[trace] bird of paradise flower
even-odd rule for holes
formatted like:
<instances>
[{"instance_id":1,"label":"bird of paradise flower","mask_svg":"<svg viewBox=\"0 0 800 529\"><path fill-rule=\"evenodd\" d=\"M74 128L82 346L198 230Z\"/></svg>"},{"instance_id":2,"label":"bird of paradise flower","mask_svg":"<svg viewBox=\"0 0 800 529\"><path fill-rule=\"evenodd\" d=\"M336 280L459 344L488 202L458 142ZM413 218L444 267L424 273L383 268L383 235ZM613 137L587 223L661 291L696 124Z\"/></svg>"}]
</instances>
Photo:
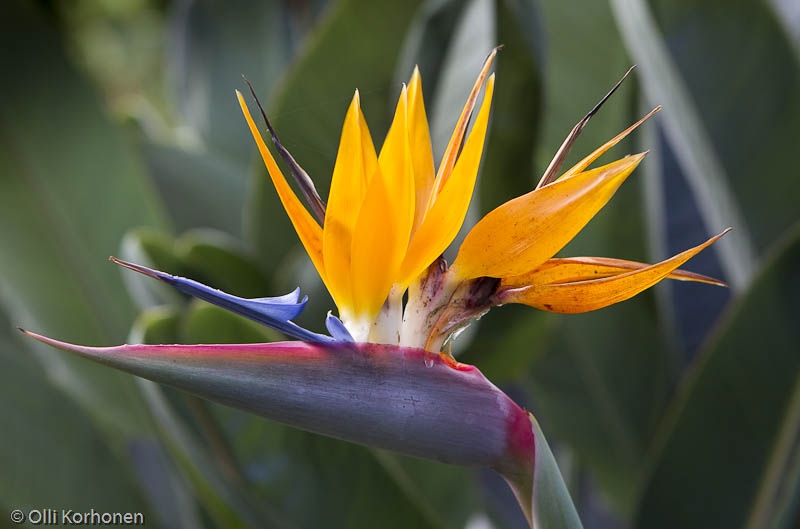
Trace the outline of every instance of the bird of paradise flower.
<instances>
[{"instance_id":1,"label":"bird of paradise flower","mask_svg":"<svg viewBox=\"0 0 800 529\"><path fill-rule=\"evenodd\" d=\"M578 313L599 309L626 300L666 278L723 285L715 279L677 269L726 232L657 264L593 257L554 258L609 200L645 156L643 152L591 169L590 165L660 109L658 107L559 176L567 151L590 117L618 85L574 128L535 189L492 210L470 230L450 266L442 257L464 221L476 181L488 125L495 80L490 71L497 49L486 58L439 164L435 169L419 71L415 69L408 85L402 87L391 127L379 154L375 149L356 92L346 113L327 204L320 198L311 179L284 147L261 109L274 144L307 202L306 209L285 178L252 117L241 92L235 94L282 203L302 243L338 307L338 317L329 314L326 323L329 335L314 333L293 323L308 301L297 290L281 297L247 299L233 296L190 280L113 258L119 264L169 284L189 294L276 329L300 341L259 344L213 345L134 345L91 347L69 344L24 330L32 338L125 371L313 432L415 456L462 465L494 468L510 483L532 527L561 520L560 527L581 527L537 421L484 377L477 368L459 363L443 348L465 326L495 306L516 302L551 312ZM483 99L470 131L468 126L483 87Z\"/></svg>"}]
</instances>

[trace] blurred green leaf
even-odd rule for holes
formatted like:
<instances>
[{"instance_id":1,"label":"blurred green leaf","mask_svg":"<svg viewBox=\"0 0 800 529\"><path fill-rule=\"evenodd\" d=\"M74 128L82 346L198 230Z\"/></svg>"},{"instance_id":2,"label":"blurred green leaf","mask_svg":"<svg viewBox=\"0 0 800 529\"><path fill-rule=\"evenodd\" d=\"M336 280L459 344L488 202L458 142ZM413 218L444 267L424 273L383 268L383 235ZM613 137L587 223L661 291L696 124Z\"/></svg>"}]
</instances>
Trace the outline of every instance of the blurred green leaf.
<instances>
[{"instance_id":1,"label":"blurred green leaf","mask_svg":"<svg viewBox=\"0 0 800 529\"><path fill-rule=\"evenodd\" d=\"M724 252L722 260L733 286L740 286L743 277L753 272L755 254L764 250L796 219L792 197L800 194L800 181L777 176L794 169L794 137L800 121L800 67L789 41L766 3L739 1L724 5L708 0L689 4L667 0L654 2L651 13L645 3L624 1L613 2L631 52L640 60L645 90L649 97L665 105L663 124L669 141L674 148L711 232L730 224L736 228L730 241L721 244L719 250ZM759 175L769 175L768 180L781 179L781 185L759 185ZM740 247L734 254L730 245ZM665 41L659 40L658 32L664 35Z\"/></svg>"},{"instance_id":2,"label":"blurred green leaf","mask_svg":"<svg viewBox=\"0 0 800 529\"><path fill-rule=\"evenodd\" d=\"M176 275L186 277L232 294L247 297L272 296L274 288L258 267L240 247L239 241L224 232L207 229L190 230L174 240L164 234L146 229L137 229L128 233L123 241L122 254L124 259ZM164 304L180 305L186 298L171 286L129 271L122 271L131 295L142 309Z\"/></svg>"},{"instance_id":3,"label":"blurred green leaf","mask_svg":"<svg viewBox=\"0 0 800 529\"><path fill-rule=\"evenodd\" d=\"M198 152L146 142L142 148L149 170L166 205L176 230L180 232L198 227L219 229L240 237L242 229L242 213L249 174L247 160L231 161L220 155L212 152ZM242 148L252 148L252 140L248 138L241 138ZM241 113L237 108L230 114L240 126ZM240 82L235 78L230 81L230 92Z\"/></svg>"},{"instance_id":4,"label":"blurred green leaf","mask_svg":"<svg viewBox=\"0 0 800 529\"><path fill-rule=\"evenodd\" d=\"M555 460L542 431L536 420L531 415L531 422L535 439L535 464L532 487L532 516L534 528L543 527L565 529L582 529L582 525Z\"/></svg>"},{"instance_id":5,"label":"blurred green leaf","mask_svg":"<svg viewBox=\"0 0 800 529\"><path fill-rule=\"evenodd\" d=\"M135 310L123 287L118 270L108 264L107 257L116 252L125 230L136 225L164 226L164 215L135 155L102 110L93 90L76 74L66 60L58 40L29 3L6 2L0 10L0 61L10 74L0 86L0 186L0 223L4 228L0 237L0 298L13 320L49 334L82 343L111 343L123 341ZM47 351L42 353L43 367L52 380L106 424L126 433L146 431L147 427L146 411L130 378Z\"/></svg>"},{"instance_id":6,"label":"blurred green leaf","mask_svg":"<svg viewBox=\"0 0 800 529\"><path fill-rule=\"evenodd\" d=\"M179 328L181 319L179 311L166 305L144 309L132 326L128 342L133 343L153 344L162 343L179 343Z\"/></svg>"},{"instance_id":7,"label":"blurred green leaf","mask_svg":"<svg viewBox=\"0 0 800 529\"><path fill-rule=\"evenodd\" d=\"M800 332L796 324L800 308L800 226L796 225L794 230L771 254L748 290L728 312L689 374L671 407L649 466L651 470L639 510L637 528L707 527L790 528L796 525L800 471L796 463L800 454Z\"/></svg>"},{"instance_id":8,"label":"blurred green leaf","mask_svg":"<svg viewBox=\"0 0 800 529\"><path fill-rule=\"evenodd\" d=\"M421 76L423 80L423 90L426 107L432 103L449 45L466 2L459 0L424 0L414 14L407 31L397 61L394 80L396 84L407 83L414 66L419 66Z\"/></svg>"},{"instance_id":9,"label":"blurred green leaf","mask_svg":"<svg viewBox=\"0 0 800 529\"><path fill-rule=\"evenodd\" d=\"M234 94L234 89L243 85L241 75L246 75L254 85L262 90L271 88L286 66L292 50L289 28L289 15L285 2L254 2L247 0L233 0L222 2L207 0L187 0L174 3L169 36L168 71L171 76L175 99L184 119L199 132L212 152L225 155L233 162L246 163L253 151L253 145Z\"/></svg>"},{"instance_id":10,"label":"blurred green leaf","mask_svg":"<svg viewBox=\"0 0 800 529\"><path fill-rule=\"evenodd\" d=\"M283 501L285 507L301 527L317 527L329 525L344 525L354 528L386 527L397 528L455 528L463 526L463 513L457 513L456 517L461 523L449 523L406 473L402 466L395 464L395 456L382 453L389 458L381 462L369 449L344 442L285 428L278 457L288 458L288 467L280 474L281 480L272 479L270 491ZM461 493L457 489L450 491L453 496ZM435 480L436 473L429 469ZM315 509L308 509L307 505L313 505Z\"/></svg>"},{"instance_id":11,"label":"blurred green leaf","mask_svg":"<svg viewBox=\"0 0 800 529\"><path fill-rule=\"evenodd\" d=\"M126 233L120 245L120 257L124 260L159 270L163 270L175 275L183 275L183 265L174 250L172 237L160 231L149 228L135 228ZM183 299L181 294L172 287L166 284L127 270L119 270L129 294L139 309L143 310L167 304L179 304Z\"/></svg>"},{"instance_id":12,"label":"blurred green leaf","mask_svg":"<svg viewBox=\"0 0 800 529\"><path fill-rule=\"evenodd\" d=\"M430 123L430 132L435 160L440 160L450 139L463 107L481 67L481 62L497 43L497 28L495 7L493 0L467 0L457 19L456 24L440 66L433 96L429 102L427 112Z\"/></svg>"},{"instance_id":13,"label":"blurred green leaf","mask_svg":"<svg viewBox=\"0 0 800 529\"><path fill-rule=\"evenodd\" d=\"M477 191L481 213L485 214L506 201L528 192L534 188L536 180L533 169L535 144L541 118L542 99L537 58L526 42L526 38L534 28L527 25L535 22L529 18L518 19L519 13L531 4L516 7L514 2L497 2L497 41L505 46L496 60L497 80L492 112L492 118Z\"/></svg>"},{"instance_id":14,"label":"blurred green leaf","mask_svg":"<svg viewBox=\"0 0 800 529\"><path fill-rule=\"evenodd\" d=\"M209 343L254 343L278 341L281 335L264 326L220 308L195 299L190 306L181 323L179 331L180 343L198 344Z\"/></svg>"},{"instance_id":15,"label":"blurred green leaf","mask_svg":"<svg viewBox=\"0 0 800 529\"><path fill-rule=\"evenodd\" d=\"M0 371L0 419L3 429L0 442L0 504L5 518L11 509L70 508L79 513L93 508L101 512L143 512L148 525L158 525L158 521L137 488L135 479L124 453L109 445L104 434L83 411L48 382L41 374L41 369L29 349L30 342L14 331L5 314L0 313L0 360L4 368ZM82 486L75 486L78 479Z\"/></svg>"},{"instance_id":16,"label":"blurred green leaf","mask_svg":"<svg viewBox=\"0 0 800 529\"><path fill-rule=\"evenodd\" d=\"M380 3L364 0L342 0L332 5L323 20L308 39L306 47L279 88L270 107L270 117L283 143L314 180L323 198L327 194L345 112L356 88L360 91L361 103L376 145L380 145L388 129L393 107L392 99L400 92L400 86L392 83L395 60L403 37L419 1ZM258 161L246 213L246 235L265 270L274 270L277 264L297 242L291 226L262 164ZM254 86L262 95L259 85Z\"/></svg>"},{"instance_id":17,"label":"blurred green leaf","mask_svg":"<svg viewBox=\"0 0 800 529\"><path fill-rule=\"evenodd\" d=\"M249 297L255 297L275 295L268 280L263 275L256 264L241 249L237 240L222 232L211 230L193 230L182 235L176 242L176 251L183 264L187 274L198 281L209 283L214 287L234 295Z\"/></svg>"},{"instance_id":18,"label":"blurred green leaf","mask_svg":"<svg viewBox=\"0 0 800 529\"><path fill-rule=\"evenodd\" d=\"M528 382L533 410L546 425L550 437L567 443L575 452L581 462L587 466L618 514L628 516L633 508L643 459L670 391L673 374L670 358L653 330L652 314L642 307L643 303L627 302L606 310L561 319L557 328L547 345L547 351L532 368Z\"/></svg>"}]
</instances>

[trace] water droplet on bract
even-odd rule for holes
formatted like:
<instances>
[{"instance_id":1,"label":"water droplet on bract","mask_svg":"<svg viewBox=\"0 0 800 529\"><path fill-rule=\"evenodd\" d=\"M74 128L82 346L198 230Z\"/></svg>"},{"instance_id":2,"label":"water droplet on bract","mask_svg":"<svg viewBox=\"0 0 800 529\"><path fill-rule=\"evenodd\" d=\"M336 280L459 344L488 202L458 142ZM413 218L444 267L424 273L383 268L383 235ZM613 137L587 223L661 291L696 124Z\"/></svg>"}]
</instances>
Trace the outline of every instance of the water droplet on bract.
<instances>
[{"instance_id":1,"label":"water droplet on bract","mask_svg":"<svg viewBox=\"0 0 800 529\"><path fill-rule=\"evenodd\" d=\"M425 366L431 369L434 365L434 357L431 355L426 354L424 360Z\"/></svg>"}]
</instances>

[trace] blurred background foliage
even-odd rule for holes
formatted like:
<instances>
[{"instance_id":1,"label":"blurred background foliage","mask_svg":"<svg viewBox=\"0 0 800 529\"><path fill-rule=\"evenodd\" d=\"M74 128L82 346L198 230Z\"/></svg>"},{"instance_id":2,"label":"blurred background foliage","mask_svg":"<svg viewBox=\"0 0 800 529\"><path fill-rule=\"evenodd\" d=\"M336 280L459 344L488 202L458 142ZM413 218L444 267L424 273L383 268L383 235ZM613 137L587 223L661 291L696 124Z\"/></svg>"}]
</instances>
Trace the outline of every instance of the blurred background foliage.
<instances>
[{"instance_id":1,"label":"blurred background foliage","mask_svg":"<svg viewBox=\"0 0 800 529\"><path fill-rule=\"evenodd\" d=\"M800 138L800 6L792 0L611 0L607 2L520 0L291 0L269 2L193 0L12 0L0 6L0 357L0 501L3 509L57 508L142 511L150 527L345 527L518 528L526 525L500 478L487 473L409 459L299 432L48 350L12 332L14 323L72 342L109 345L126 341L203 343L275 340L278 336L239 318L118 270L105 260L112 253L203 281L242 296L278 295L300 285L312 298L302 323L318 329L332 304L299 245L255 152L233 93L246 74L267 106L284 143L326 193L345 108L357 87L376 143L382 143L401 82L420 64L436 153L441 151L483 57L496 43L506 44L496 63L498 81L488 144L468 223L507 199L530 190L568 131L634 61L638 70L586 128L568 161L575 161L658 103L664 110L606 158L650 148L644 165L563 254L611 256L654 262L700 242L729 224L736 230L687 268L726 279L731 289L673 282L598 313L563 317L514 306L495 310L459 341L460 360L473 363L537 416L553 445L587 528L800 528L800 176L795 161Z\"/></svg>"}]
</instances>

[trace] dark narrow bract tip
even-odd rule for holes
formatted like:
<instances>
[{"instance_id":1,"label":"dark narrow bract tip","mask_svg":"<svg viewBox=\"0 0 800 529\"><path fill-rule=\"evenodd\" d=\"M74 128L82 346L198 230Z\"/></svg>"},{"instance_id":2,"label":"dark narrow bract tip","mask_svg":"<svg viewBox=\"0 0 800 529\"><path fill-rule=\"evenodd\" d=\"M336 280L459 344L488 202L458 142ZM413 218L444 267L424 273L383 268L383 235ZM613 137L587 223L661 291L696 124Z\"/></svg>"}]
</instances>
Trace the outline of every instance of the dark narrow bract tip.
<instances>
[{"instance_id":1,"label":"dark narrow bract tip","mask_svg":"<svg viewBox=\"0 0 800 529\"><path fill-rule=\"evenodd\" d=\"M292 175L312 211L319 222L324 224L325 212L325 204L320 197L310 177L289 152L282 144L279 139L276 131L271 124L263 107L252 85L246 77L242 75L243 79L256 103L269 132L273 143L278 151L280 156L289 167Z\"/></svg>"},{"instance_id":2,"label":"dark narrow bract tip","mask_svg":"<svg viewBox=\"0 0 800 529\"><path fill-rule=\"evenodd\" d=\"M600 109L616 91L637 65L634 64L601 99L572 129L556 153L554 157L548 166L536 187L538 189L552 182L556 179L565 159L571 148L583 129L589 121Z\"/></svg>"},{"instance_id":3,"label":"dark narrow bract tip","mask_svg":"<svg viewBox=\"0 0 800 529\"><path fill-rule=\"evenodd\" d=\"M18 325L15 325L15 328L22 333L27 335L28 333L25 329Z\"/></svg>"},{"instance_id":4,"label":"dark narrow bract tip","mask_svg":"<svg viewBox=\"0 0 800 529\"><path fill-rule=\"evenodd\" d=\"M125 261L114 256L110 256L109 261L152 278L162 280L163 278L161 274L157 271L143 266Z\"/></svg>"}]
</instances>

